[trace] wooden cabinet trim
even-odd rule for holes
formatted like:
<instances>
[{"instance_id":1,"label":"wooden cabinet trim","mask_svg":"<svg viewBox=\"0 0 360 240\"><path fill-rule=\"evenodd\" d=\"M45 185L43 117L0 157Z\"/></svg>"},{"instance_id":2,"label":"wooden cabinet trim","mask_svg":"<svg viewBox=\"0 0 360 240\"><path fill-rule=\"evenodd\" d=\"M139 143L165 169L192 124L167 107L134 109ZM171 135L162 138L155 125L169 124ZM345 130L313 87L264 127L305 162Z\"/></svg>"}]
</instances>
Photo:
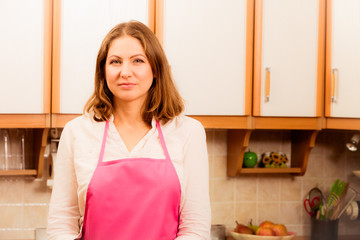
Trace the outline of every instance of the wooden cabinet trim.
<instances>
[{"instance_id":1,"label":"wooden cabinet trim","mask_svg":"<svg viewBox=\"0 0 360 240\"><path fill-rule=\"evenodd\" d=\"M245 112L244 110L245 115L251 115L252 113L252 91L253 83L252 85L253 79L253 65L254 43L253 44L254 37L254 14L255 0L247 0L246 21L246 53L245 60L246 58L245 69Z\"/></svg>"},{"instance_id":2,"label":"wooden cabinet trim","mask_svg":"<svg viewBox=\"0 0 360 240\"><path fill-rule=\"evenodd\" d=\"M204 128L209 129L250 129L252 125L252 119L251 117L243 116L196 116L192 115L189 117L191 117L201 122Z\"/></svg>"},{"instance_id":3,"label":"wooden cabinet trim","mask_svg":"<svg viewBox=\"0 0 360 240\"><path fill-rule=\"evenodd\" d=\"M77 117L81 116L81 114L52 114L51 117L51 127L54 128L63 128L66 124L68 122L72 120Z\"/></svg>"},{"instance_id":4,"label":"wooden cabinet trim","mask_svg":"<svg viewBox=\"0 0 360 240\"><path fill-rule=\"evenodd\" d=\"M256 0L255 2L254 33L254 60L253 85L254 83L253 92L253 115L256 116L260 116L261 110L260 108L261 104L261 69L262 41L262 21L263 1L261 0Z\"/></svg>"},{"instance_id":5,"label":"wooden cabinet trim","mask_svg":"<svg viewBox=\"0 0 360 240\"><path fill-rule=\"evenodd\" d=\"M254 128L257 129L277 129L281 130L281 129L285 130L286 129L296 129L300 130L313 129L320 130L323 128L324 124L324 120L323 118L319 118L295 117L255 117L254 120Z\"/></svg>"},{"instance_id":6,"label":"wooden cabinet trim","mask_svg":"<svg viewBox=\"0 0 360 240\"><path fill-rule=\"evenodd\" d=\"M62 8L61 0L53 0L53 32L52 53L53 51L52 60L52 82L51 95L52 99L51 110L52 113L60 113L60 61L61 55L60 57L61 51L61 6Z\"/></svg>"},{"instance_id":7,"label":"wooden cabinet trim","mask_svg":"<svg viewBox=\"0 0 360 240\"><path fill-rule=\"evenodd\" d=\"M325 59L325 15L326 7L325 0L319 0L319 10L318 31L318 56L317 77L317 83L316 87L317 87L316 93L317 91L316 106L316 116L319 117L323 116L324 108L324 81Z\"/></svg>"},{"instance_id":8,"label":"wooden cabinet trim","mask_svg":"<svg viewBox=\"0 0 360 240\"><path fill-rule=\"evenodd\" d=\"M158 39L161 45L163 45L164 27L163 20L164 22L164 0L155 0L155 30L154 32Z\"/></svg>"},{"instance_id":9,"label":"wooden cabinet trim","mask_svg":"<svg viewBox=\"0 0 360 240\"><path fill-rule=\"evenodd\" d=\"M43 113L48 114L51 112L51 73L52 45L51 47L52 39L52 0L44 0L44 37L44 46L43 57L44 61L43 66Z\"/></svg>"},{"instance_id":10,"label":"wooden cabinet trim","mask_svg":"<svg viewBox=\"0 0 360 240\"><path fill-rule=\"evenodd\" d=\"M325 63L325 98L324 102L325 106L325 116L330 118L331 114L331 68L332 56L331 58L332 50L331 52L332 44L332 0L327 0L326 5L326 43L325 58L326 56Z\"/></svg>"},{"instance_id":11,"label":"wooden cabinet trim","mask_svg":"<svg viewBox=\"0 0 360 240\"><path fill-rule=\"evenodd\" d=\"M356 118L326 118L326 129L330 129L349 130L360 130L360 119Z\"/></svg>"},{"instance_id":12,"label":"wooden cabinet trim","mask_svg":"<svg viewBox=\"0 0 360 240\"><path fill-rule=\"evenodd\" d=\"M49 128L50 126L50 114L0 114L0 128Z\"/></svg>"},{"instance_id":13,"label":"wooden cabinet trim","mask_svg":"<svg viewBox=\"0 0 360 240\"><path fill-rule=\"evenodd\" d=\"M148 0L148 26L155 34L156 18L156 0Z\"/></svg>"}]
</instances>

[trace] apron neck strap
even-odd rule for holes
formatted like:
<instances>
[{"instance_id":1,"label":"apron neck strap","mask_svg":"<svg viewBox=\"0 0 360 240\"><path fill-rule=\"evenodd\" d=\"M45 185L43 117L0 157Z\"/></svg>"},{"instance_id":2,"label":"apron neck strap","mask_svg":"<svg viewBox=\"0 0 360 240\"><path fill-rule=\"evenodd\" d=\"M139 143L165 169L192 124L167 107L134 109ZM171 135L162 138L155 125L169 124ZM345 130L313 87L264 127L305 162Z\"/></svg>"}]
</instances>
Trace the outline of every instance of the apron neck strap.
<instances>
[{"instance_id":1,"label":"apron neck strap","mask_svg":"<svg viewBox=\"0 0 360 240\"><path fill-rule=\"evenodd\" d=\"M158 132L160 140L165 156L167 160L170 160L170 156L167 149L163 135L160 124L158 120L156 120L156 125ZM103 138L100 154L98 163L102 162L104 154L107 137L107 134L109 126L109 120L107 120L105 126Z\"/></svg>"},{"instance_id":2,"label":"apron neck strap","mask_svg":"<svg viewBox=\"0 0 360 240\"><path fill-rule=\"evenodd\" d=\"M105 126L105 128L103 138L100 154L99 158L98 163L102 162L104 154L107 137L107 134L109 126L109 120L107 120Z\"/></svg>"},{"instance_id":3,"label":"apron neck strap","mask_svg":"<svg viewBox=\"0 0 360 240\"><path fill-rule=\"evenodd\" d=\"M160 140L165 156L167 160L170 160L170 158L165 142L161 128L160 124L158 120L156 120L156 124L159 135Z\"/></svg>"}]
</instances>

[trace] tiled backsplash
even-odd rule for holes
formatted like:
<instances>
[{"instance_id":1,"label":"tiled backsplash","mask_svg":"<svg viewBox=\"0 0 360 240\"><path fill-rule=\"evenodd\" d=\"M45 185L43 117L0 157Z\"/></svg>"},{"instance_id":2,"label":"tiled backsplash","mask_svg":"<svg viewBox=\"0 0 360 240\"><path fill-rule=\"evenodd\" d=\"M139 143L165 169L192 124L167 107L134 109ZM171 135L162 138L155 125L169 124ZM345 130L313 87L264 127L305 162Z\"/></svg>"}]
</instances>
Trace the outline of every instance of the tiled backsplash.
<instances>
[{"instance_id":1,"label":"tiled backsplash","mask_svg":"<svg viewBox=\"0 0 360 240\"><path fill-rule=\"evenodd\" d=\"M348 151L345 146L346 140L351 138L352 132L336 131L321 131L317 138L315 146L312 150L309 158L307 170L304 176L294 176L286 174L244 174L237 177L226 177L226 143L227 133L224 129L207 131L210 165L210 188L212 212L212 224L225 224L228 230L235 227L235 221L246 224L252 219L254 225L266 220L285 224L289 230L294 231L299 235L310 235L310 218L303 208L303 200L312 187L317 186L327 195L336 177L345 180L352 175L352 170L360 169L360 151L354 152ZM270 151L281 152L291 155L290 136L290 131L254 131L250 139L249 148L260 156L262 153ZM351 221L344 213L340 221L339 230L340 234L360 234L360 221Z\"/></svg>"},{"instance_id":2,"label":"tiled backsplash","mask_svg":"<svg viewBox=\"0 0 360 240\"><path fill-rule=\"evenodd\" d=\"M226 162L227 130L206 130L210 165L210 192L212 211L212 224L225 224L229 230L235 226L235 220L246 224L251 218L255 224L267 219L285 224L289 230L295 231L300 235L310 235L310 220L303 208L303 200L311 187L317 186L327 193L336 177L345 181L354 169L360 169L360 151L352 152L345 149L345 143L351 136L351 132L333 131L321 131L317 138L316 144L310 155L306 175L298 177L286 174L250 174L229 178L226 174ZM0 177L0 239L35 239L35 229L46 227L47 214L51 191L47 188L44 179L35 180L29 177ZM253 131L249 146L251 150L259 154L268 151L280 151L290 155L291 147L289 141L291 132L285 131ZM350 221L344 213L340 222L340 234L360 234L360 221Z\"/></svg>"}]
</instances>

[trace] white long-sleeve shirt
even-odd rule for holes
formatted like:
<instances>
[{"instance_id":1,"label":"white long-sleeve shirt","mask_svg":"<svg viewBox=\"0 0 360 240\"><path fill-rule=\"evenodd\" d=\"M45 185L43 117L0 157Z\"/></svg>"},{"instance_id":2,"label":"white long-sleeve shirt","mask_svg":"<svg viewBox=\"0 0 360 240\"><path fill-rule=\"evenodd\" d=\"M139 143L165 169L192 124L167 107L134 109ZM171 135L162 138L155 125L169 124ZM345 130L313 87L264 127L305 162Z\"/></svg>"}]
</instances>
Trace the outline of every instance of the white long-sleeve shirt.
<instances>
[{"instance_id":1,"label":"white long-sleeve shirt","mask_svg":"<svg viewBox=\"0 0 360 240\"><path fill-rule=\"evenodd\" d=\"M49 211L47 233L49 240L73 240L78 236L81 230L85 210L86 194L87 188L98 161L106 122L96 122L87 114L68 122L62 132L55 165L54 182ZM199 122L191 118L182 115L161 126L167 148L180 181L181 191L179 230L177 240L197 240L210 239L211 214L209 196L209 170L205 130ZM109 122L109 129L103 161L127 158L138 158L142 157L155 158L165 158L159 138L155 120L152 121L152 128L137 144L129 153L111 118Z\"/></svg>"}]
</instances>

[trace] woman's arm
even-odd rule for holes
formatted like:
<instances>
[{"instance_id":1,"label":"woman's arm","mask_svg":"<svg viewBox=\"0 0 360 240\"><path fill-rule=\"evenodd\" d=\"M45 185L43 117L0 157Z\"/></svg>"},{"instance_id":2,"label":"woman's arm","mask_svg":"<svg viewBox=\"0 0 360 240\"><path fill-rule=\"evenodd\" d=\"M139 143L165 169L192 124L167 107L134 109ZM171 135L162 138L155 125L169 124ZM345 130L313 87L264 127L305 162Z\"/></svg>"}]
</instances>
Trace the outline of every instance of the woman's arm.
<instances>
[{"instance_id":1,"label":"woman's arm","mask_svg":"<svg viewBox=\"0 0 360 240\"><path fill-rule=\"evenodd\" d=\"M183 188L184 200L180 213L179 231L176 240L195 240L197 239L206 240L210 239L211 213L209 195L209 167L206 143L206 136L204 128L199 122L196 122L192 128L188 139L185 145L184 162L184 184Z\"/></svg>"},{"instance_id":2,"label":"woman's arm","mask_svg":"<svg viewBox=\"0 0 360 240\"><path fill-rule=\"evenodd\" d=\"M62 133L59 145L55 167L54 183L50 203L47 231L47 240L74 240L79 233L79 224L80 214L78 205L77 188L77 183L75 173L73 160L72 145L73 141L71 132L66 126Z\"/></svg>"}]
</instances>

